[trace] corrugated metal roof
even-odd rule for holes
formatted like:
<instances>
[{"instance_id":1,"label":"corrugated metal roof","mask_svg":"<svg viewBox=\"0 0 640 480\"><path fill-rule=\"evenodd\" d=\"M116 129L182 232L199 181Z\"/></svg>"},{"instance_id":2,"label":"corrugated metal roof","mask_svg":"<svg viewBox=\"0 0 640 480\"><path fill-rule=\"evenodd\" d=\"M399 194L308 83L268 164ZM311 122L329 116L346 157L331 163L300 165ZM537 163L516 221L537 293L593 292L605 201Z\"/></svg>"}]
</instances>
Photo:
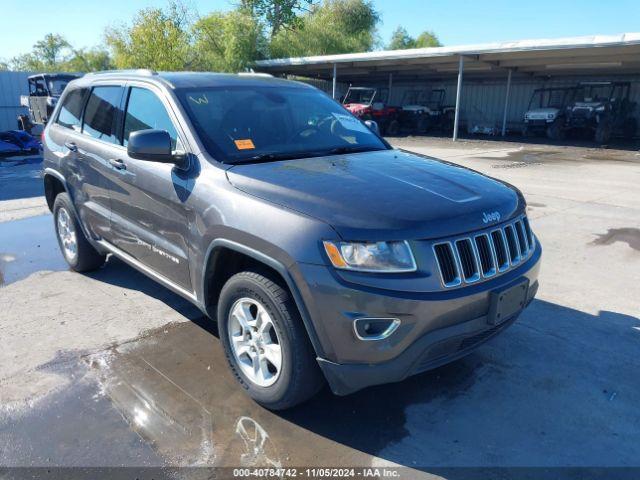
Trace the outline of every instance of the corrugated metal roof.
<instances>
[{"instance_id":1,"label":"corrugated metal roof","mask_svg":"<svg viewBox=\"0 0 640 480\"><path fill-rule=\"evenodd\" d=\"M550 39L540 39L455 46L397 50L378 51L359 53L275 59L257 61L255 66L262 67L323 64L329 63L364 62L375 60L399 60L466 55L478 55L490 53L503 53L533 51L541 51L621 46L640 45L640 32L614 35L599 35Z\"/></svg>"}]
</instances>

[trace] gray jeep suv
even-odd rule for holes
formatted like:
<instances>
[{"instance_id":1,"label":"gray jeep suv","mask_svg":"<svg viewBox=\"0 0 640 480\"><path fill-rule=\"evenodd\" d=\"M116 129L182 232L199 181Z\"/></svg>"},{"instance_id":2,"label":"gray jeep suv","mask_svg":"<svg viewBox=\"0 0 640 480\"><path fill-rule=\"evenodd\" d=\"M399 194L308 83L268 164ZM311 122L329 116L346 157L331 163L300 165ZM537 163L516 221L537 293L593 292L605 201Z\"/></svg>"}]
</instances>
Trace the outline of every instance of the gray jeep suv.
<instances>
[{"instance_id":1,"label":"gray jeep suv","mask_svg":"<svg viewBox=\"0 0 640 480\"><path fill-rule=\"evenodd\" d=\"M257 75L127 71L88 75L69 83L43 135L45 156L44 183L61 250L72 269L81 272L101 267L110 253L197 305L209 318L215 319L231 370L249 395L269 409L286 409L312 397L326 381L335 394L344 395L371 385L393 382L457 359L510 325L536 294L541 248L527 221L523 196L516 188L460 166L396 150L375 133L375 125L362 123L327 95L305 84Z\"/></svg>"}]
</instances>

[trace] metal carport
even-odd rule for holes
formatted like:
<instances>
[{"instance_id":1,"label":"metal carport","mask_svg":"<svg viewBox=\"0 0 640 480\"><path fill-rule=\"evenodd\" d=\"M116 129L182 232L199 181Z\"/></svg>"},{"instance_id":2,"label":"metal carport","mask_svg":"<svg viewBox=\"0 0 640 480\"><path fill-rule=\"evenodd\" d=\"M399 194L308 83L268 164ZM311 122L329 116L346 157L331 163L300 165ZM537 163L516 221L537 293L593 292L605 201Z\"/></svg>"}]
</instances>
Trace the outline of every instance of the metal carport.
<instances>
[{"instance_id":1,"label":"metal carport","mask_svg":"<svg viewBox=\"0 0 640 480\"><path fill-rule=\"evenodd\" d=\"M627 33L618 35L601 35L553 39L533 40L458 46L388 51L264 60L255 63L256 70L277 75L292 75L331 81L333 94L335 99L337 81L349 83L388 84L390 88L395 83L430 80L443 80L457 77L456 92L456 110L453 139L457 139L459 121L463 79L504 79L506 84L501 134L505 134L509 96L512 79L523 77L546 79L553 77L581 76L626 75L640 73L640 33Z\"/></svg>"}]
</instances>

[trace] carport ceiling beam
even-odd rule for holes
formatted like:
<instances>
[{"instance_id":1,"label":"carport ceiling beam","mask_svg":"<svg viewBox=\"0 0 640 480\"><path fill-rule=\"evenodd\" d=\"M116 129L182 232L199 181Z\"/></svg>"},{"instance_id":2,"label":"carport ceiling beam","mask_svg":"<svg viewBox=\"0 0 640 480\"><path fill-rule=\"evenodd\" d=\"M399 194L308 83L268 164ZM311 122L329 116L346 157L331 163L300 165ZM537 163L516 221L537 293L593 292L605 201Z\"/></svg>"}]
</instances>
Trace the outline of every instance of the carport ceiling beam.
<instances>
[{"instance_id":1,"label":"carport ceiling beam","mask_svg":"<svg viewBox=\"0 0 640 480\"><path fill-rule=\"evenodd\" d=\"M337 90L337 64L334 63L333 66L332 87L332 97L335 101L336 98Z\"/></svg>"},{"instance_id":2,"label":"carport ceiling beam","mask_svg":"<svg viewBox=\"0 0 640 480\"><path fill-rule=\"evenodd\" d=\"M511 85L512 71L509 69L508 73L505 99L503 117L502 122L502 129L501 133L503 137L506 135L506 129L507 117L509 105L509 101Z\"/></svg>"}]
</instances>

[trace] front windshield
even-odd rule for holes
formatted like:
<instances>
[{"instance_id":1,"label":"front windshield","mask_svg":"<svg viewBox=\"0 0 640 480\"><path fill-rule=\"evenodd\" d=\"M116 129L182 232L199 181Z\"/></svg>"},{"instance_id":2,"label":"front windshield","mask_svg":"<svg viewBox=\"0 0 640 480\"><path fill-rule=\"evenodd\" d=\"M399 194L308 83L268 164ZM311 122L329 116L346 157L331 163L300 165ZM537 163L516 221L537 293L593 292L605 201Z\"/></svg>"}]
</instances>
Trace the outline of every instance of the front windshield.
<instances>
[{"instance_id":1,"label":"front windshield","mask_svg":"<svg viewBox=\"0 0 640 480\"><path fill-rule=\"evenodd\" d=\"M387 145L360 121L349 113L340 105L321 92L311 88L289 87L247 87L242 86L187 89L178 90L177 94L188 113L207 149L213 156L225 162L232 163L247 161L308 157L350 152L387 149Z\"/></svg>"},{"instance_id":2,"label":"front windshield","mask_svg":"<svg viewBox=\"0 0 640 480\"><path fill-rule=\"evenodd\" d=\"M589 103L594 102L598 102L607 101L611 97L613 88L612 84L598 84L590 85L586 84L581 87L578 97L577 95L578 101L583 101Z\"/></svg>"},{"instance_id":3,"label":"front windshield","mask_svg":"<svg viewBox=\"0 0 640 480\"><path fill-rule=\"evenodd\" d=\"M60 96L71 79L64 78L66 79L50 79L48 82L49 91L51 96Z\"/></svg>"},{"instance_id":4,"label":"front windshield","mask_svg":"<svg viewBox=\"0 0 640 480\"><path fill-rule=\"evenodd\" d=\"M530 102L529 109L540 108L553 108L560 109L564 107L567 90L565 89L544 89L535 91Z\"/></svg>"},{"instance_id":5,"label":"front windshield","mask_svg":"<svg viewBox=\"0 0 640 480\"><path fill-rule=\"evenodd\" d=\"M371 104L375 94L376 90L374 89L349 89L344 99L343 104L350 104L354 103L359 104Z\"/></svg>"},{"instance_id":6,"label":"front windshield","mask_svg":"<svg viewBox=\"0 0 640 480\"><path fill-rule=\"evenodd\" d=\"M403 101L403 105L417 105L423 97L422 92L418 90L410 90L405 93Z\"/></svg>"}]
</instances>

